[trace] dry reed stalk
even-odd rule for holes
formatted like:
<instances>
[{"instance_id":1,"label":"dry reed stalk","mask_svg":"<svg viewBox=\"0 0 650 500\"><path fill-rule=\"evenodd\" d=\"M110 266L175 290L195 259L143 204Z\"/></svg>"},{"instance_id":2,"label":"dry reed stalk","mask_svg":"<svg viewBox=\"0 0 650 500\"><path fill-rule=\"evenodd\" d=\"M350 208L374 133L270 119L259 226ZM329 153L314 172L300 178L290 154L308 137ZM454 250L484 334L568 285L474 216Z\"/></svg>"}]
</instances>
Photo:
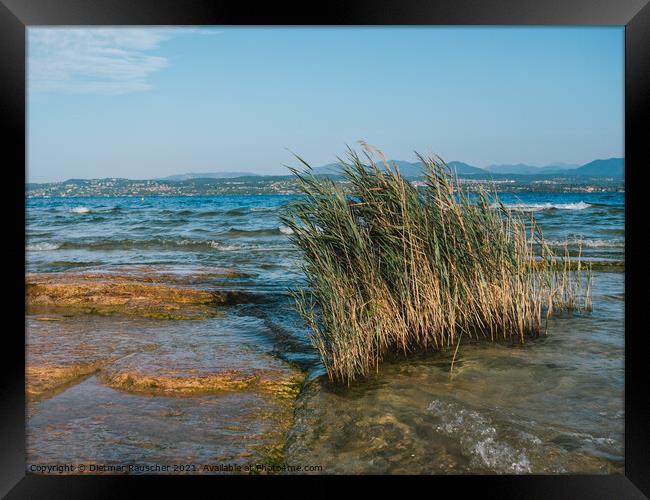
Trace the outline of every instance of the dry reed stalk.
<instances>
[{"instance_id":1,"label":"dry reed stalk","mask_svg":"<svg viewBox=\"0 0 650 500\"><path fill-rule=\"evenodd\" d=\"M304 197L290 204L281 220L294 231L291 238L303 255L307 288L294 292L298 310L310 328L313 344L319 352L330 379L348 381L377 370L383 356L392 351L408 352L423 348L444 349L458 344L461 335L497 340L540 335L543 314L547 319L557 310L591 309L590 271L584 289L580 263L577 272L571 272L568 249L562 258L551 251L533 217L528 221L506 208L494 193L482 190L474 197L460 187L459 182L440 158L418 156L424 165L426 185L420 190L403 178L395 165L390 165L380 152L383 169L374 161L375 150L364 143L364 157L349 148L347 161L340 160L345 184L293 169ZM578 306L579 295L584 295L584 306Z\"/></svg>"}]
</instances>

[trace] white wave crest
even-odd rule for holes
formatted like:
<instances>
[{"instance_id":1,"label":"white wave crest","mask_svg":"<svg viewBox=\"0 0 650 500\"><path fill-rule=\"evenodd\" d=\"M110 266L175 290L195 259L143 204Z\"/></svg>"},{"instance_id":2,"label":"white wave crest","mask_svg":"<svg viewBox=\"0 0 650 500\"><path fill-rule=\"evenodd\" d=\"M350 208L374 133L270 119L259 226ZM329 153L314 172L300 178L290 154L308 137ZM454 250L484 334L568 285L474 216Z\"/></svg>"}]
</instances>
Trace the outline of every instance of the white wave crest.
<instances>
[{"instance_id":1,"label":"white wave crest","mask_svg":"<svg viewBox=\"0 0 650 500\"><path fill-rule=\"evenodd\" d=\"M243 247L240 245L229 245L214 241L209 241L208 244L211 247L218 250L225 251L232 251L241 250Z\"/></svg>"},{"instance_id":2,"label":"white wave crest","mask_svg":"<svg viewBox=\"0 0 650 500\"><path fill-rule=\"evenodd\" d=\"M223 246L219 246L218 249L224 251L236 251L244 249L240 246L234 245L221 245Z\"/></svg>"},{"instance_id":3,"label":"white wave crest","mask_svg":"<svg viewBox=\"0 0 650 500\"><path fill-rule=\"evenodd\" d=\"M463 453L469 455L476 466L483 467L498 473L526 473L531 472L532 466L528 455L518 447L512 446L501 439L491 420L477 411L465 408L459 404L451 401L434 400L427 409L439 419L440 423L436 427L437 431L459 440Z\"/></svg>"},{"instance_id":4,"label":"white wave crest","mask_svg":"<svg viewBox=\"0 0 650 500\"><path fill-rule=\"evenodd\" d=\"M72 213L83 214L89 213L91 212L90 208L84 206L80 206L78 207L74 207L70 210Z\"/></svg>"},{"instance_id":5,"label":"white wave crest","mask_svg":"<svg viewBox=\"0 0 650 500\"><path fill-rule=\"evenodd\" d=\"M576 203L560 203L556 204L550 203L533 203L511 204L505 204L506 208L511 210L526 211L539 211L556 209L561 210L582 210L590 207L593 205L581 201Z\"/></svg>"},{"instance_id":6,"label":"white wave crest","mask_svg":"<svg viewBox=\"0 0 650 500\"><path fill-rule=\"evenodd\" d=\"M180 240L170 240L167 242L179 246L193 246L199 248L204 246L208 246L215 249L221 250L232 249L227 245L223 245L222 243L212 240L201 240L184 239ZM231 248L234 249L234 247Z\"/></svg>"},{"instance_id":7,"label":"white wave crest","mask_svg":"<svg viewBox=\"0 0 650 500\"><path fill-rule=\"evenodd\" d=\"M40 242L42 243L31 244L26 247L26 251L48 251L55 250L59 249L61 245L56 243Z\"/></svg>"},{"instance_id":8,"label":"white wave crest","mask_svg":"<svg viewBox=\"0 0 650 500\"><path fill-rule=\"evenodd\" d=\"M550 246L557 247L574 246L578 246L594 248L624 248L625 244L624 240L612 240L596 239L574 238L570 238L565 240L546 240L546 243Z\"/></svg>"},{"instance_id":9,"label":"white wave crest","mask_svg":"<svg viewBox=\"0 0 650 500\"><path fill-rule=\"evenodd\" d=\"M227 244L214 241L207 242L211 247L220 251L230 252L233 251L260 252L268 252L290 250L293 248L286 245L278 245L234 244Z\"/></svg>"},{"instance_id":10,"label":"white wave crest","mask_svg":"<svg viewBox=\"0 0 650 500\"><path fill-rule=\"evenodd\" d=\"M286 245L270 245L248 244L235 244L212 240L201 240L183 239L181 240L157 240L164 245L173 245L183 247L189 247L198 251L205 250L207 246L216 250L229 252L232 251L267 251L288 250L292 248Z\"/></svg>"}]
</instances>

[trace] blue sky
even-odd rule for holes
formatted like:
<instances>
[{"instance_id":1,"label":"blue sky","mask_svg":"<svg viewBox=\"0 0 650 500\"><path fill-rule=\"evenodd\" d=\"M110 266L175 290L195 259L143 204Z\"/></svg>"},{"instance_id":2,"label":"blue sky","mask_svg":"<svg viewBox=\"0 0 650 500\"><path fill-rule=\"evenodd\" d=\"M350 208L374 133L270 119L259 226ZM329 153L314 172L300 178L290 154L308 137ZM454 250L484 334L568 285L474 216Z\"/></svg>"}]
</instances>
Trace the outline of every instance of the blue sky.
<instances>
[{"instance_id":1,"label":"blue sky","mask_svg":"<svg viewBox=\"0 0 650 500\"><path fill-rule=\"evenodd\" d=\"M288 148L318 167L333 160L361 139L385 151L390 158L414 161L414 150L480 166L520 162L537 165L561 162L580 164L596 159L624 155L624 32L622 27L562 27L268 28L28 28L28 182L104 177L153 178L184 172L243 171L271 174L286 173L285 164L296 164Z\"/></svg>"}]
</instances>

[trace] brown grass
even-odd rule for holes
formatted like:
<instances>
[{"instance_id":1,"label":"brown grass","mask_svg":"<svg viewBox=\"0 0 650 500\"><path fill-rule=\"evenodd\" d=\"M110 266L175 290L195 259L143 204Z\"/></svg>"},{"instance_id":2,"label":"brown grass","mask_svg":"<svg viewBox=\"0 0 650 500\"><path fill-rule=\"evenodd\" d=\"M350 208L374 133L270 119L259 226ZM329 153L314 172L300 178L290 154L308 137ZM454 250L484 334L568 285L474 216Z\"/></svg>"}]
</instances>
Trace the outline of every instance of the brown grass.
<instances>
[{"instance_id":1,"label":"brown grass","mask_svg":"<svg viewBox=\"0 0 650 500\"><path fill-rule=\"evenodd\" d=\"M406 353L418 349L446 349L456 345L460 338L517 339L521 341L542 331L545 319L559 309L590 308L590 276L584 274L584 265L572 271L568 258L554 255L544 241L541 230L533 218L527 219L506 209L495 194L482 191L471 197L439 158L419 156L425 167L426 186L419 190L402 177L397 167L383 161L383 168L378 165L370 148L366 148L364 159L350 149L347 161L341 160L344 184L295 170L304 197L290 205L282 220L293 232L292 240L303 253L307 287L295 292L298 310L312 330L312 341L319 352L330 378L348 381L377 369L383 356L390 351Z\"/></svg>"}]
</instances>

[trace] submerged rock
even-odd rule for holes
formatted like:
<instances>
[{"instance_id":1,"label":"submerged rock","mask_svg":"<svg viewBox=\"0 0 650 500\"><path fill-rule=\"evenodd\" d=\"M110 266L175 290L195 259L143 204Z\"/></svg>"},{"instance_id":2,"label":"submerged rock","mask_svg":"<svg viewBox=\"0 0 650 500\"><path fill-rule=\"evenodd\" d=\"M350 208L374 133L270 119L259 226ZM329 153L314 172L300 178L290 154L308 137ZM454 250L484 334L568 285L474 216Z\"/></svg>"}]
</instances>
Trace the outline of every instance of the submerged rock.
<instances>
[{"instance_id":1,"label":"submerged rock","mask_svg":"<svg viewBox=\"0 0 650 500\"><path fill-rule=\"evenodd\" d=\"M198 474L268 472L266 467L282 463L286 434L293 421L295 401L303 380L302 371L266 352L254 335L265 326L261 319L242 316L232 308L219 317L189 322L161 321L135 316L70 315L46 316L60 321L39 321L43 316L28 316L27 356L28 382L32 387L28 404L27 453L29 463L57 463L61 456L76 464L177 464L183 462L199 464L197 469L166 472ZM240 470L225 470L216 466L236 463ZM144 470L133 470L126 473L153 472Z\"/></svg>"},{"instance_id":2,"label":"submerged rock","mask_svg":"<svg viewBox=\"0 0 650 500\"><path fill-rule=\"evenodd\" d=\"M211 367L202 366L201 360L197 359L193 361L197 367L193 368L180 361L175 364L175 356L157 352L151 355L143 353L125 358L106 367L99 373L98 380L111 387L129 392L168 395L202 394L249 390L266 392L290 399L297 396L303 377L302 373L277 359L259 352L254 361L243 359L241 354L233 354L236 361L227 361L217 358ZM249 358L250 354L244 357Z\"/></svg>"},{"instance_id":3,"label":"submerged rock","mask_svg":"<svg viewBox=\"0 0 650 500\"><path fill-rule=\"evenodd\" d=\"M303 378L302 372L291 365L265 352L244 337L249 331L264 327L258 319L244 319L233 312L210 320L180 324L163 322L153 331L152 326L142 325L144 331L154 333L156 342L160 344L160 348L154 351L142 351L126 356L103 368L98 377L100 381L114 388L130 392L169 395L180 395L249 390L262 391L293 398Z\"/></svg>"},{"instance_id":4,"label":"submerged rock","mask_svg":"<svg viewBox=\"0 0 650 500\"><path fill-rule=\"evenodd\" d=\"M91 316L83 318L60 315L51 316L27 316L26 323L26 391L29 398L38 399L49 397L92 374L107 364L129 354L141 351L156 349L158 345L145 337L138 336L127 319L119 320Z\"/></svg>"},{"instance_id":5,"label":"submerged rock","mask_svg":"<svg viewBox=\"0 0 650 500\"><path fill-rule=\"evenodd\" d=\"M248 274L229 268L207 267L199 267L193 266L188 268L169 265L129 265L127 266L109 266L90 269L76 275L84 279L94 280L99 279L119 279L134 280L145 283L158 283L182 285L188 285L207 284L234 278L247 278Z\"/></svg>"},{"instance_id":6,"label":"submerged rock","mask_svg":"<svg viewBox=\"0 0 650 500\"><path fill-rule=\"evenodd\" d=\"M79 381L85 377L98 371L109 360L99 360L92 362L68 363L70 364L60 366L48 364L26 366L26 393L29 398L39 398L49 395L53 395L75 382Z\"/></svg>"},{"instance_id":7,"label":"submerged rock","mask_svg":"<svg viewBox=\"0 0 650 500\"><path fill-rule=\"evenodd\" d=\"M33 463L54 463L62 457L80 464L107 464L128 462L174 464L187 460L199 464L278 465L283 459L285 435L293 421L294 404L305 374L271 354L272 346L259 345L268 332L263 320L241 314L247 308L230 308L222 306L259 301L255 294L225 289L223 280L244 276L231 270L183 270L142 266L117 267L76 272L28 274L26 278L27 326L28 460ZM204 469L169 471L179 473L267 472L266 468L234 471L208 467ZM197 319L201 321L160 321L168 319Z\"/></svg>"},{"instance_id":8,"label":"submerged rock","mask_svg":"<svg viewBox=\"0 0 650 500\"><path fill-rule=\"evenodd\" d=\"M87 473L100 474L113 473L111 467L128 466L117 473L212 474L257 472L258 465L278 463L277 450L282 450L286 432L293 420L293 401L275 397L267 392L253 391L226 392L220 395L209 394L180 397L158 397L115 390L98 382L96 377L92 376L51 398L37 403L38 408L27 422L26 455L28 463L57 465L64 456L67 464L85 464ZM93 471L89 468L91 464L102 465Z\"/></svg>"},{"instance_id":9,"label":"submerged rock","mask_svg":"<svg viewBox=\"0 0 650 500\"><path fill-rule=\"evenodd\" d=\"M78 273L50 273L28 274L26 278L26 300L29 312L47 312L57 308L67 308L79 312L105 314L117 313L138 315L161 319L188 319L203 318L216 313L214 306L250 302L258 299L255 295L239 291L232 291L215 288L206 283L206 276L210 277L230 275L226 272L209 274L181 275L168 272L164 273L145 272L140 268L116 271L103 270Z\"/></svg>"}]
</instances>

